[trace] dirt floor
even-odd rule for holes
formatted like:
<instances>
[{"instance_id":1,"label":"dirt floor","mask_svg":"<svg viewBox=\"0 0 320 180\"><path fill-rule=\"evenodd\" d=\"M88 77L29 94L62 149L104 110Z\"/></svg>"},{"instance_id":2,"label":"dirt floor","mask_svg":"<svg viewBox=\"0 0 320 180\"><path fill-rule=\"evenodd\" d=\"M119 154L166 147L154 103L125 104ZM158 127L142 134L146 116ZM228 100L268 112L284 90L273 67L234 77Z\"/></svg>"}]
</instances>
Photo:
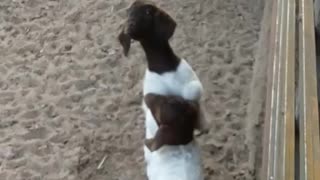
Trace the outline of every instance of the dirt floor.
<instances>
[{"instance_id":1,"label":"dirt floor","mask_svg":"<svg viewBox=\"0 0 320 180\"><path fill-rule=\"evenodd\" d=\"M142 50L136 42L131 49L129 58L123 57L121 48L116 39L118 27L124 16L125 9L129 4L130 0L0 0L0 174L1 180L140 180L145 178L145 171L143 155L144 117L140 106L143 74L146 67ZM186 59L193 67L204 85L206 106L212 126L210 133L198 139L203 153L203 162L207 180L241 180L254 179L248 171L250 166L249 155L251 146L246 143L248 137L247 124L253 123L247 120L247 106L250 99L250 88L262 14L261 2L257 0L159 0L159 4L177 20L178 26L171 43L178 55ZM99 165L103 158L105 163Z\"/></svg>"}]
</instances>

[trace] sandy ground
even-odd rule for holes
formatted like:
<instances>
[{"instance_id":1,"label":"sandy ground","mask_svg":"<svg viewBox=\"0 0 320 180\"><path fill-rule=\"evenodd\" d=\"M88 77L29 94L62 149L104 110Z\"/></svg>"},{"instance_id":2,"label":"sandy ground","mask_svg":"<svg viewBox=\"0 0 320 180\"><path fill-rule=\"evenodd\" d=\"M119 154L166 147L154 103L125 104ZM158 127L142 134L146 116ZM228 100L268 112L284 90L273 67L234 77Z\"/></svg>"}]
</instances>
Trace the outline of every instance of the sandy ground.
<instances>
[{"instance_id":1,"label":"sandy ground","mask_svg":"<svg viewBox=\"0 0 320 180\"><path fill-rule=\"evenodd\" d=\"M145 178L142 145L142 139L144 135L144 118L140 107L143 73L145 68L144 55L140 47L136 44L132 47L129 58L123 57L121 48L116 40L119 24L130 1L126 0L0 0L0 174L1 180L137 180ZM262 10L258 0L166 0L158 3L177 20L178 25L172 44L177 54L186 59L194 68L204 85L206 91L205 100L212 126L210 133L199 139L203 154L203 162L207 180L235 180L253 179L248 171L250 166L249 155L251 145L247 145L248 137L253 134L248 132L247 107L249 101L255 54L258 43ZM99 170L98 166L102 159L106 159Z\"/></svg>"}]
</instances>

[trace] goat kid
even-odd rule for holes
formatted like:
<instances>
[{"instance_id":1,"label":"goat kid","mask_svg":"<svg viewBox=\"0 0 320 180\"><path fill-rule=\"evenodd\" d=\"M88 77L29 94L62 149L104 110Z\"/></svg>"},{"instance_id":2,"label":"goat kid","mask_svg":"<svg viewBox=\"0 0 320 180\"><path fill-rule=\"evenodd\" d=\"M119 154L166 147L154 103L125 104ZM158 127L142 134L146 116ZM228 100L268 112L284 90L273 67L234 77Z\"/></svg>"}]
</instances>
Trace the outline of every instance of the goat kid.
<instances>
[{"instance_id":1,"label":"goat kid","mask_svg":"<svg viewBox=\"0 0 320 180\"><path fill-rule=\"evenodd\" d=\"M175 95L180 96L188 100L200 100L203 93L203 88L200 81L190 65L184 59L180 59L173 51L169 44L169 40L174 33L176 26L176 22L165 12L161 9L155 6L153 2L145 0L136 0L128 9L128 16L126 21L122 26L121 32L118 38L123 47L124 53L127 56L128 55L132 39L140 42L146 55L148 69L146 69L143 86L143 95L150 93L154 93L164 95ZM155 120L150 111L143 102L143 107L146 117L146 138L150 138L154 137L158 128ZM196 127L202 134L208 131L208 125L203 105L200 105L200 120Z\"/></svg>"}]
</instances>

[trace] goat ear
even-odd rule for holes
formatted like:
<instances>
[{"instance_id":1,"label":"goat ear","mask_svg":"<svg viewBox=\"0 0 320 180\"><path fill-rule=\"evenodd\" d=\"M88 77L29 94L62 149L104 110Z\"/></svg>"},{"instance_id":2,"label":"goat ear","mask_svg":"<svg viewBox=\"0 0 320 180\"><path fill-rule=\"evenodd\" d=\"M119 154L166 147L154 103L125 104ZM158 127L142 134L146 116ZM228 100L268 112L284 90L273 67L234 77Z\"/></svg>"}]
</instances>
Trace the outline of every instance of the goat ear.
<instances>
[{"instance_id":1,"label":"goat ear","mask_svg":"<svg viewBox=\"0 0 320 180\"><path fill-rule=\"evenodd\" d=\"M121 28L120 34L118 35L118 39L123 48L123 52L125 56L129 56L128 55L130 49L131 43L131 38L127 33L127 25L125 24L123 24Z\"/></svg>"},{"instance_id":2,"label":"goat ear","mask_svg":"<svg viewBox=\"0 0 320 180\"><path fill-rule=\"evenodd\" d=\"M161 107L163 102L163 98L162 96L150 93L146 95L145 95L144 99L146 104L150 110L152 114L158 125L161 124Z\"/></svg>"},{"instance_id":3,"label":"goat ear","mask_svg":"<svg viewBox=\"0 0 320 180\"><path fill-rule=\"evenodd\" d=\"M171 128L170 130L170 127L166 126L160 126L156 133L155 137L153 138L147 139L145 140L145 144L147 147L151 152L155 151L159 149L164 145L168 144L172 144L173 141L175 141L175 137Z\"/></svg>"},{"instance_id":4,"label":"goat ear","mask_svg":"<svg viewBox=\"0 0 320 180\"><path fill-rule=\"evenodd\" d=\"M151 151L149 152L153 152L161 148L164 144L163 145L162 140L161 138L156 136L155 138L146 139L145 142L146 147Z\"/></svg>"},{"instance_id":5,"label":"goat ear","mask_svg":"<svg viewBox=\"0 0 320 180\"><path fill-rule=\"evenodd\" d=\"M154 107L156 102L157 102L158 98L158 95L151 93L149 93L144 96L144 100L146 104L149 108Z\"/></svg>"},{"instance_id":6,"label":"goat ear","mask_svg":"<svg viewBox=\"0 0 320 180\"><path fill-rule=\"evenodd\" d=\"M151 139L146 139L144 143L145 143L146 147L152 152L156 150L154 143L155 145L155 139L153 138L149 138Z\"/></svg>"},{"instance_id":7,"label":"goat ear","mask_svg":"<svg viewBox=\"0 0 320 180\"><path fill-rule=\"evenodd\" d=\"M159 8L155 14L154 20L155 24L155 32L158 34L156 35L164 38L167 40L169 40L172 36L173 35L177 24L176 23L172 17L162 10L160 9Z\"/></svg>"}]
</instances>

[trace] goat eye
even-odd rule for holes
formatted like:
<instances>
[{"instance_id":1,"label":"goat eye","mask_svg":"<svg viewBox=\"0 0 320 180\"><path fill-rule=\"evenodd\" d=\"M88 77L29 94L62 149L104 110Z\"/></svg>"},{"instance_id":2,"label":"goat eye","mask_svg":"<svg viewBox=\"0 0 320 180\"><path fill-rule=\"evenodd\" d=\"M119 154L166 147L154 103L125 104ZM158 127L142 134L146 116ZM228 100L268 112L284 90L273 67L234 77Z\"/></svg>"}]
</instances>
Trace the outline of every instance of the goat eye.
<instances>
[{"instance_id":1,"label":"goat eye","mask_svg":"<svg viewBox=\"0 0 320 180\"><path fill-rule=\"evenodd\" d=\"M151 9L147 8L149 9L146 9L145 13L148 15L152 14L151 13Z\"/></svg>"}]
</instances>

